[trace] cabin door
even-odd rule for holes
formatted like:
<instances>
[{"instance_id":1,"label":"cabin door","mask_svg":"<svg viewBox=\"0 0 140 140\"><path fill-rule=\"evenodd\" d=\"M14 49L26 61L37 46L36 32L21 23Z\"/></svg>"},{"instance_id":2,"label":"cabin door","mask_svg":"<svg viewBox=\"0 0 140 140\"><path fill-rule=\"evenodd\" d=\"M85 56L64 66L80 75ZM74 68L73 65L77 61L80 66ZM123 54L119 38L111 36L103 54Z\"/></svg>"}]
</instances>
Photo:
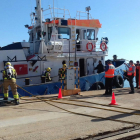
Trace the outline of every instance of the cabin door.
<instances>
[{"instance_id":1,"label":"cabin door","mask_svg":"<svg viewBox=\"0 0 140 140\"><path fill-rule=\"evenodd\" d=\"M80 58L82 59L79 59L79 63L80 71L80 77L85 76L85 67L84 58Z\"/></svg>"},{"instance_id":2,"label":"cabin door","mask_svg":"<svg viewBox=\"0 0 140 140\"><path fill-rule=\"evenodd\" d=\"M86 63L87 67L86 65L87 69L87 75L91 75L94 74L94 63L93 58L87 58Z\"/></svg>"}]
</instances>

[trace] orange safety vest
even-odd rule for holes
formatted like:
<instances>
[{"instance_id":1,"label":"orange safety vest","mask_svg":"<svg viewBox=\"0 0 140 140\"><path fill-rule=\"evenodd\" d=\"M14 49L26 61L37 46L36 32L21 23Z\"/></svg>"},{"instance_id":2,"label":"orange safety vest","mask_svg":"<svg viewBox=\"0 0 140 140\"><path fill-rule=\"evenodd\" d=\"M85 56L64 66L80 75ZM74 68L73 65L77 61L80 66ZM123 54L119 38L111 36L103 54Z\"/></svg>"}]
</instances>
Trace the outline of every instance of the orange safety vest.
<instances>
[{"instance_id":1,"label":"orange safety vest","mask_svg":"<svg viewBox=\"0 0 140 140\"><path fill-rule=\"evenodd\" d=\"M108 71L105 72L105 77L108 78L113 78L114 76L115 67L111 64L109 64L109 68Z\"/></svg>"},{"instance_id":2,"label":"orange safety vest","mask_svg":"<svg viewBox=\"0 0 140 140\"><path fill-rule=\"evenodd\" d=\"M129 69L129 70L127 73L128 76L132 76L133 73L129 72L130 71L132 71L132 67L135 66L134 64L130 66ZM135 68L134 76L136 76L136 70Z\"/></svg>"}]
</instances>

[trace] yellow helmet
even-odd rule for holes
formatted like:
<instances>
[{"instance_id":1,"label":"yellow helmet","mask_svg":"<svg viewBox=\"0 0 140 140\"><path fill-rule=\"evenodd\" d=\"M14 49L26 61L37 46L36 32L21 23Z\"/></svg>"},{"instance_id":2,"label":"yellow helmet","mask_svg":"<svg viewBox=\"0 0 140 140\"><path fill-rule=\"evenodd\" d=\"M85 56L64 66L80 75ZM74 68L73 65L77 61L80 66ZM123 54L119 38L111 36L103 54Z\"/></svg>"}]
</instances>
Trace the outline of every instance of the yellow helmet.
<instances>
[{"instance_id":1,"label":"yellow helmet","mask_svg":"<svg viewBox=\"0 0 140 140\"><path fill-rule=\"evenodd\" d=\"M63 68L66 68L68 66L65 64L63 64Z\"/></svg>"},{"instance_id":2,"label":"yellow helmet","mask_svg":"<svg viewBox=\"0 0 140 140\"><path fill-rule=\"evenodd\" d=\"M8 62L7 61L6 66L9 65L11 66L11 64L12 63Z\"/></svg>"},{"instance_id":3,"label":"yellow helmet","mask_svg":"<svg viewBox=\"0 0 140 140\"><path fill-rule=\"evenodd\" d=\"M47 71L50 72L51 70L50 66L49 68L48 66Z\"/></svg>"}]
</instances>

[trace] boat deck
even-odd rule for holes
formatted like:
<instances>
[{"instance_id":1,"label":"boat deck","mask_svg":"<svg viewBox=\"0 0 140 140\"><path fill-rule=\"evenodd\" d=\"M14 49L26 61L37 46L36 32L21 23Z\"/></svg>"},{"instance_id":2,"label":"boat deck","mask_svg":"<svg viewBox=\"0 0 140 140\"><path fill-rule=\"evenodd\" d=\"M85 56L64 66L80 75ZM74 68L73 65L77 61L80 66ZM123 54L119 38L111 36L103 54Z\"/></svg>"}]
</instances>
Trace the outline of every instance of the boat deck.
<instances>
[{"instance_id":1,"label":"boat deck","mask_svg":"<svg viewBox=\"0 0 140 140\"><path fill-rule=\"evenodd\" d=\"M27 139L34 140L75 140L73 139L81 140L87 137L95 135L109 131L113 131L128 127L133 127L135 124L122 123L109 120L99 119L101 118L90 117L69 113L65 111L43 102L39 101L40 100L34 101L35 97L30 98L26 97L24 100L20 100L20 105L16 106L12 103L4 106L0 106L0 140L29 140ZM61 100L56 100L58 95L51 95L39 96L44 100L48 99L54 101L60 101L64 103L69 103L78 104L86 106L98 107L106 109L110 109L133 113L140 113L140 97L140 91L138 88L135 94L127 94L131 90L128 88L121 89L112 89L115 94L117 104L118 102L118 107L132 108L136 110L131 110L119 108L115 108L111 106L110 107L95 104L87 103L83 102L69 101L67 99L91 102L98 103L106 105L110 104L111 100L111 96L102 96L105 90L91 91L81 92L80 95L74 95L65 97ZM140 123L140 115L127 114L94 108L63 104L48 101L52 104L58 106L67 110L79 113L97 116L102 117L109 119L113 119L127 121L136 123ZM107 138L107 140L111 140L111 138ZM140 130L136 130L139 132L140 134ZM118 137L116 135L115 139Z\"/></svg>"}]
</instances>

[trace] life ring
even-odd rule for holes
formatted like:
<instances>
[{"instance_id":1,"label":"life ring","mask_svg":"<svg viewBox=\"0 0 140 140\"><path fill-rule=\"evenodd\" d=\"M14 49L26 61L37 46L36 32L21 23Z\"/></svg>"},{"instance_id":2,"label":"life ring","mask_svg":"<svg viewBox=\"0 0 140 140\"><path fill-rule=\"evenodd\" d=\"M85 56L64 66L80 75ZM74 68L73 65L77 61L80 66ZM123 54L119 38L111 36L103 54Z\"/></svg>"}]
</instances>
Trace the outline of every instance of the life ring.
<instances>
[{"instance_id":1,"label":"life ring","mask_svg":"<svg viewBox=\"0 0 140 140\"><path fill-rule=\"evenodd\" d=\"M103 83L101 82L97 82L95 83L91 86L89 90L98 90L105 89L105 87Z\"/></svg>"},{"instance_id":2,"label":"life ring","mask_svg":"<svg viewBox=\"0 0 140 140\"><path fill-rule=\"evenodd\" d=\"M107 46L105 42L102 42L100 45L100 49L103 51L105 51L107 48ZM103 50L102 45L105 45L105 48Z\"/></svg>"},{"instance_id":3,"label":"life ring","mask_svg":"<svg viewBox=\"0 0 140 140\"><path fill-rule=\"evenodd\" d=\"M94 48L93 44L90 42L88 42L86 46L87 50L91 52ZM92 48L90 50L88 47L91 43Z\"/></svg>"},{"instance_id":4,"label":"life ring","mask_svg":"<svg viewBox=\"0 0 140 140\"><path fill-rule=\"evenodd\" d=\"M124 86L124 82L123 78L119 75L115 75L117 76L114 76L113 81L113 85L118 88L123 88Z\"/></svg>"}]
</instances>

